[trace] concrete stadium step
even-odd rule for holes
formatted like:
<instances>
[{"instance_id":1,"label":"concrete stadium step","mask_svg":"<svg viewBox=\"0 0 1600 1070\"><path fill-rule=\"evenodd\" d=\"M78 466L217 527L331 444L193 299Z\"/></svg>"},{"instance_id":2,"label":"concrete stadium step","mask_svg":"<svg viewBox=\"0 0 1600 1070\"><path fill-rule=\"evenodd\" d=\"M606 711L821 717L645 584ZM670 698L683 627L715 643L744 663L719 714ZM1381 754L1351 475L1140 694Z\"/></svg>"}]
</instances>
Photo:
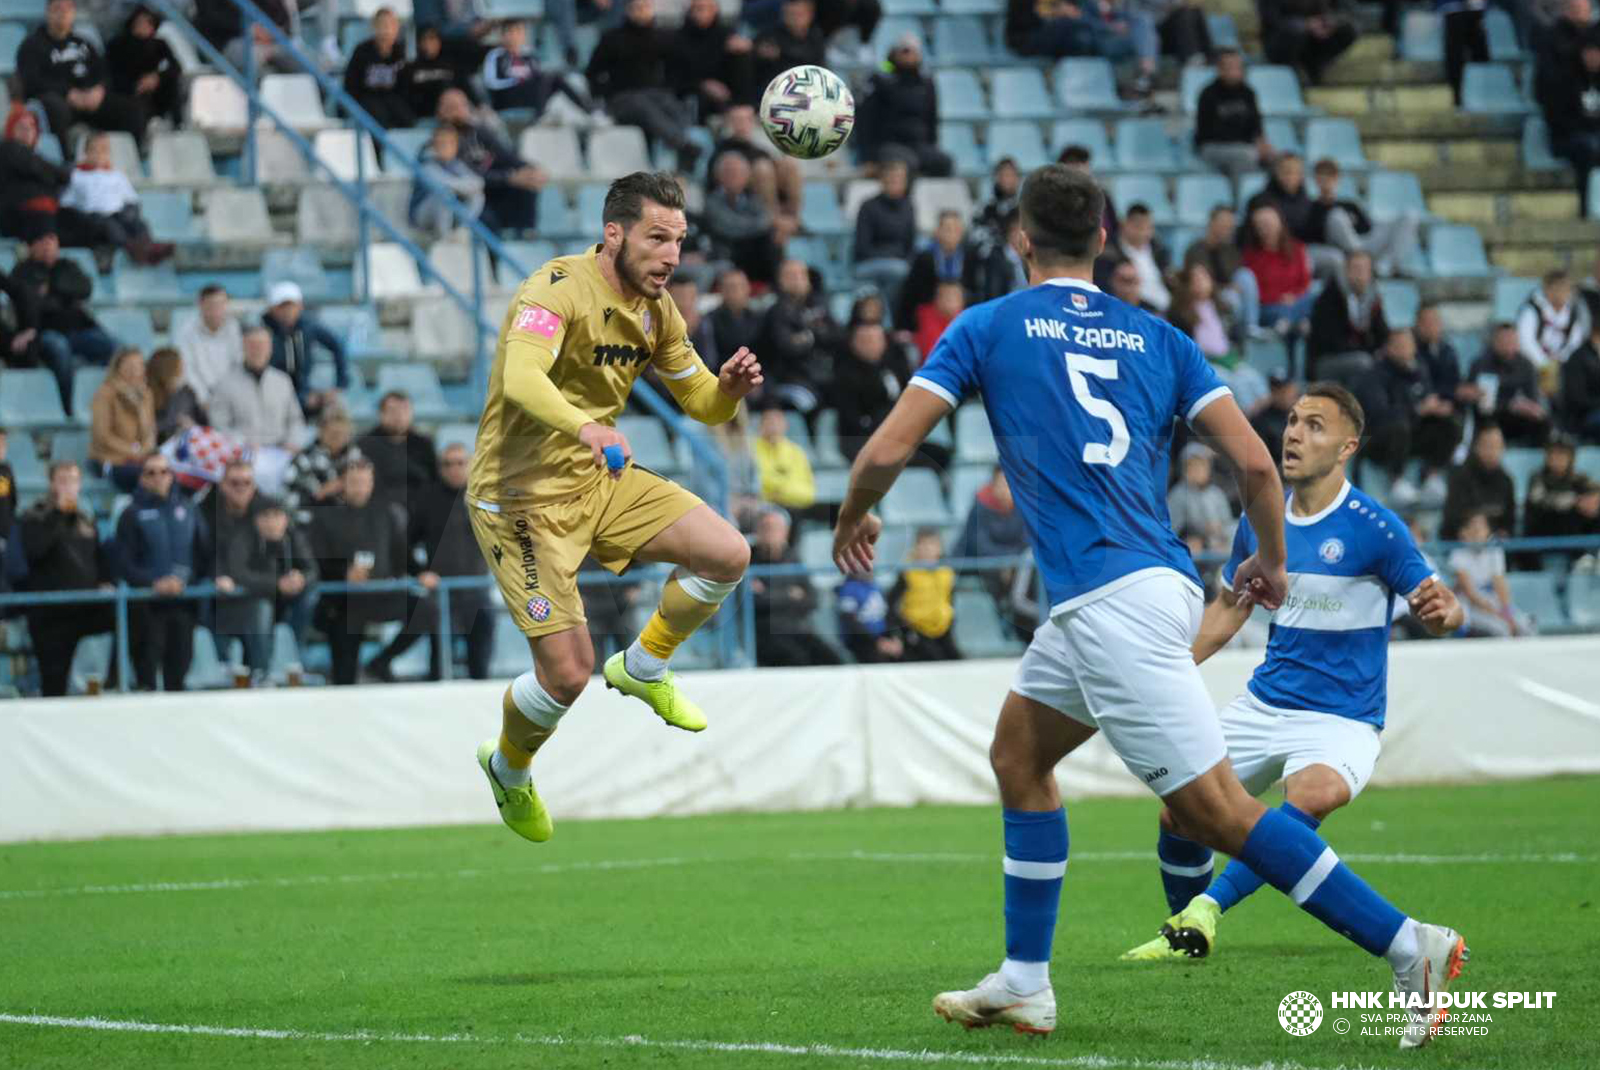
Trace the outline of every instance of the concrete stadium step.
<instances>
[{"instance_id":1,"label":"concrete stadium step","mask_svg":"<svg viewBox=\"0 0 1600 1070\"><path fill-rule=\"evenodd\" d=\"M1426 194L1468 192L1536 192L1574 189L1570 175L1557 171L1530 171L1518 165L1441 165L1432 168L1414 169Z\"/></svg>"},{"instance_id":2,"label":"concrete stadium step","mask_svg":"<svg viewBox=\"0 0 1600 1070\"><path fill-rule=\"evenodd\" d=\"M1305 93L1306 102L1331 114L1357 118L1375 113L1414 116L1452 111L1454 106L1452 93L1446 84L1357 87L1325 86L1307 89Z\"/></svg>"},{"instance_id":3,"label":"concrete stadium step","mask_svg":"<svg viewBox=\"0 0 1600 1070\"><path fill-rule=\"evenodd\" d=\"M1592 245L1561 247L1509 247L1490 250L1491 264L1508 274L1531 277L1538 277L1551 270L1563 269L1579 275L1586 275L1593 268L1595 259Z\"/></svg>"},{"instance_id":4,"label":"concrete stadium step","mask_svg":"<svg viewBox=\"0 0 1600 1070\"><path fill-rule=\"evenodd\" d=\"M1357 63L1342 61L1325 73L1323 86L1330 88L1369 87L1375 84L1397 86L1434 85L1441 82L1444 76L1443 64L1430 62L1397 60L1386 57Z\"/></svg>"},{"instance_id":5,"label":"concrete stadium step","mask_svg":"<svg viewBox=\"0 0 1600 1070\"><path fill-rule=\"evenodd\" d=\"M1480 228L1480 233L1486 245L1492 247L1523 246L1569 246L1587 249L1600 248L1600 221L1577 219L1574 214L1564 219L1519 219Z\"/></svg>"},{"instance_id":6,"label":"concrete stadium step","mask_svg":"<svg viewBox=\"0 0 1600 1070\"><path fill-rule=\"evenodd\" d=\"M1389 139L1443 140L1454 141L1477 139L1520 139L1522 126L1521 117L1493 116L1456 112L1448 102L1444 107L1427 114L1403 113L1390 109L1378 109L1350 115L1360 131L1363 141ZM1439 86L1444 91L1446 102L1450 99L1448 87ZM1336 90L1341 93L1352 91Z\"/></svg>"},{"instance_id":7,"label":"concrete stadium step","mask_svg":"<svg viewBox=\"0 0 1600 1070\"><path fill-rule=\"evenodd\" d=\"M1445 219L1482 228L1501 223L1511 224L1537 220L1571 224L1578 215L1578 199L1576 191L1568 189L1503 194L1480 192L1448 192L1432 193L1427 196L1428 210Z\"/></svg>"},{"instance_id":8,"label":"concrete stadium step","mask_svg":"<svg viewBox=\"0 0 1600 1070\"><path fill-rule=\"evenodd\" d=\"M1520 144L1514 139L1483 139L1452 141L1436 141L1407 138L1394 140L1378 139L1366 141L1364 147L1368 157L1385 168L1397 170L1424 171L1447 165L1455 167L1514 167L1520 162Z\"/></svg>"}]
</instances>

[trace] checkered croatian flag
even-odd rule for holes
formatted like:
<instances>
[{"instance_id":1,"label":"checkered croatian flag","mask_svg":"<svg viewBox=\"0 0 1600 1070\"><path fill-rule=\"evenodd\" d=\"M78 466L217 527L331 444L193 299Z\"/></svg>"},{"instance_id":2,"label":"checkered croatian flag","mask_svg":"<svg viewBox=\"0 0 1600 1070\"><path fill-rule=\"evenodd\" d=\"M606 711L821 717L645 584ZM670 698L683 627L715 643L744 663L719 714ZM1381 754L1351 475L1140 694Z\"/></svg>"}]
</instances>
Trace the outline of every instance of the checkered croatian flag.
<instances>
[{"instance_id":1,"label":"checkered croatian flag","mask_svg":"<svg viewBox=\"0 0 1600 1070\"><path fill-rule=\"evenodd\" d=\"M193 489L220 482L227 464L244 454L240 442L210 427L194 426L175 435L161 446L161 451L173 466L176 477L183 486Z\"/></svg>"}]
</instances>

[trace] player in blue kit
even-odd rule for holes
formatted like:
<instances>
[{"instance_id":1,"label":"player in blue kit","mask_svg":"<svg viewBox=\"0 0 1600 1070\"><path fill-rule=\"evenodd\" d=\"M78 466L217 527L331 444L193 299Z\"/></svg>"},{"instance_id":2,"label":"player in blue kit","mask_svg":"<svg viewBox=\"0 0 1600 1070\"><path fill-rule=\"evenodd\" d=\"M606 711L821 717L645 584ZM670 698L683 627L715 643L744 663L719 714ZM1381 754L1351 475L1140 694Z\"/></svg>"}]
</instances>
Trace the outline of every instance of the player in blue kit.
<instances>
[{"instance_id":1,"label":"player in blue kit","mask_svg":"<svg viewBox=\"0 0 1600 1070\"><path fill-rule=\"evenodd\" d=\"M871 512L929 432L969 394L981 393L1001 459L1049 596L1050 618L1035 633L999 713L990 755L1003 803L1005 956L1000 968L971 989L940 993L933 1001L937 1014L970 1027L1008 1025L1022 1032L1049 1033L1057 1022L1048 966L1068 851L1067 823L1054 773L1057 763L1099 730L1131 771L1163 799L1176 825L1198 842L1237 857L1314 916L1394 967L1396 986L1406 993L1442 988L1465 946L1455 931L1411 920L1372 890L1307 826L1251 797L1230 768L1221 727L1190 650L1204 610L1198 574L1168 520L1165 491L1174 419L1184 419L1235 466L1257 546L1232 572L1234 596L1276 610L1287 592L1283 488L1269 453L1194 343L1167 324L1102 293L1092 284L1092 264L1104 247L1103 194L1091 176L1056 164L1030 174L1020 193L1023 256L1029 267L1029 288L966 310L952 323L892 411L857 456L834 538L834 559L845 572L870 571L881 523ZM1421 1015L1411 1028L1428 1032Z\"/></svg>"},{"instance_id":2,"label":"player in blue kit","mask_svg":"<svg viewBox=\"0 0 1600 1070\"><path fill-rule=\"evenodd\" d=\"M1372 774L1385 715L1389 628L1395 596L1405 597L1410 610L1434 636L1459 629L1464 614L1452 591L1437 578L1399 517L1347 482L1346 467L1358 450L1365 420L1360 405L1345 387L1324 383L1311 386L1289 414L1283 440L1283 478L1291 489L1285 513L1290 591L1274 616L1265 658L1245 692L1220 713L1233 770L1249 792L1256 795L1281 778L1286 792L1281 811L1312 829L1359 794ZM1237 858L1212 880L1212 850L1176 833L1165 814L1157 848L1163 885L1173 915L1153 940L1124 954L1125 960L1148 961L1203 957L1213 951L1219 916L1261 887L1262 880ZM1256 549L1255 535L1247 518L1237 528L1232 554L1222 573L1224 588L1205 611L1193 654L1197 665L1228 643L1248 619L1252 607L1230 590L1234 572Z\"/></svg>"}]
</instances>

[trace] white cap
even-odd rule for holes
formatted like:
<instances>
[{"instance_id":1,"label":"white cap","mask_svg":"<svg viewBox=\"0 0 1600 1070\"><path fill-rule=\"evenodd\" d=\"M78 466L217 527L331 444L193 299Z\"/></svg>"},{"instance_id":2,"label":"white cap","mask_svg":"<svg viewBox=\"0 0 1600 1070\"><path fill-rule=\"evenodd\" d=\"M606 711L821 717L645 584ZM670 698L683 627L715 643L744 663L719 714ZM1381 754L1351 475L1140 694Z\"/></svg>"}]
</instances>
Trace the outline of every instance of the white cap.
<instances>
[{"instance_id":1,"label":"white cap","mask_svg":"<svg viewBox=\"0 0 1600 1070\"><path fill-rule=\"evenodd\" d=\"M272 285L268 294L268 303L270 307L275 307L281 304L289 302L303 304L303 295L299 286L291 281L281 281Z\"/></svg>"}]
</instances>

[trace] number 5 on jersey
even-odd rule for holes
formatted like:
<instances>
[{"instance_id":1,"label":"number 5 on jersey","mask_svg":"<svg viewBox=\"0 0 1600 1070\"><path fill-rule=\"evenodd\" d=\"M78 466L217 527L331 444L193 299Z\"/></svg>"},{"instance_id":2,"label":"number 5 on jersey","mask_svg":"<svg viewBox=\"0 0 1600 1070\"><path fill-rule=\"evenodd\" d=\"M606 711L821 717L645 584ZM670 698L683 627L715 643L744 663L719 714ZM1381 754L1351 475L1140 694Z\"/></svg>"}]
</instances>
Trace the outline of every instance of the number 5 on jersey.
<instances>
[{"instance_id":1,"label":"number 5 on jersey","mask_svg":"<svg viewBox=\"0 0 1600 1070\"><path fill-rule=\"evenodd\" d=\"M1123 416L1113 403L1090 393L1086 376L1090 375L1109 380L1116 380L1120 373L1115 359L1099 359L1082 354L1066 353L1067 369L1074 397L1089 414L1107 422L1112 430L1110 443L1088 442L1083 445L1082 460L1088 464L1099 464L1115 467L1126 457L1130 444L1130 436Z\"/></svg>"}]
</instances>

